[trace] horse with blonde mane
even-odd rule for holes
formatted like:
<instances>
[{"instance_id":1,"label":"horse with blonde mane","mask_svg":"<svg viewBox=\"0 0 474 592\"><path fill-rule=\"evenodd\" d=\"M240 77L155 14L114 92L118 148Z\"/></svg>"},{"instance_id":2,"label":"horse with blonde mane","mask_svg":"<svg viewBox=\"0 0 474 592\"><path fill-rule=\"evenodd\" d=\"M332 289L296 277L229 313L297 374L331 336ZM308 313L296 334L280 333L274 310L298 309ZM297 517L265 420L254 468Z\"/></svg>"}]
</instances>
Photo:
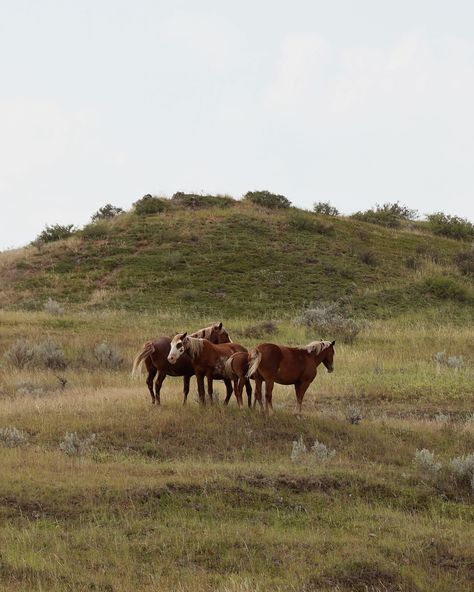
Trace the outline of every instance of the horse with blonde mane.
<instances>
[{"instance_id":1,"label":"horse with blonde mane","mask_svg":"<svg viewBox=\"0 0 474 592\"><path fill-rule=\"evenodd\" d=\"M225 372L225 364L228 358L235 352L244 352L247 356L247 350L244 346L234 343L226 343L214 344L206 339L192 337L186 333L178 334L171 340L171 347L168 357L169 364L177 364L185 354L189 356L196 376L199 396L201 404L205 405L204 379L207 378L208 392L212 404L213 401L213 380L218 379L229 380ZM242 408L242 393L237 390L237 380L234 380L234 387L239 407ZM225 404L229 402L232 391L228 389ZM250 389L250 395L248 391L249 401L251 396L251 389L250 384L247 379L247 388Z\"/></svg>"},{"instance_id":2,"label":"horse with blonde mane","mask_svg":"<svg viewBox=\"0 0 474 592\"><path fill-rule=\"evenodd\" d=\"M141 368L142 363L145 363L148 373L146 381L152 400L152 404L160 405L160 398L161 388L166 376L183 377L183 393L184 397L183 404L187 402L191 377L195 374L190 358L186 355L181 358L177 364L170 364L167 359L171 346L171 338L163 336L153 341L146 341L141 350L135 357L133 361L132 376ZM193 337L206 339L213 343L232 343L229 335L222 323L215 323L192 334ZM232 383L227 377L225 380L227 392L232 393Z\"/></svg>"},{"instance_id":3,"label":"horse with blonde mane","mask_svg":"<svg viewBox=\"0 0 474 592\"><path fill-rule=\"evenodd\" d=\"M262 383L265 382L265 411L273 414L272 399L272 394L274 383L285 385L294 385L296 397L296 412L301 414L303 398L309 386L316 376L319 364L323 363L329 373L334 371L334 349L335 341L314 341L303 347L288 347L267 343L256 346L248 355L248 369L245 376L255 379L255 399L262 409Z\"/></svg>"}]
</instances>

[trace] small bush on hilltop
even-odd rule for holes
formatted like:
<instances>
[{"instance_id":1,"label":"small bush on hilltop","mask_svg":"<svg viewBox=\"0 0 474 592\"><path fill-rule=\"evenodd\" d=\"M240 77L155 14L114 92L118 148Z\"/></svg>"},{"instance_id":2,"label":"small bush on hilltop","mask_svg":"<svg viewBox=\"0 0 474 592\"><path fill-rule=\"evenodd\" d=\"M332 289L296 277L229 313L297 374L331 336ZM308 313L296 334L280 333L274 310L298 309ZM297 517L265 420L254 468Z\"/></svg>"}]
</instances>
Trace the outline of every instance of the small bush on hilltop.
<instances>
[{"instance_id":1,"label":"small bush on hilltop","mask_svg":"<svg viewBox=\"0 0 474 592\"><path fill-rule=\"evenodd\" d=\"M296 324L302 325L308 327L312 333L316 333L324 335L326 339L339 339L346 343L353 343L360 331L362 325L353 319L345 317L339 309L338 303L316 303L303 309L299 316L295 320Z\"/></svg>"},{"instance_id":2,"label":"small bush on hilltop","mask_svg":"<svg viewBox=\"0 0 474 592\"><path fill-rule=\"evenodd\" d=\"M461 217L448 215L441 212L438 212L427 216L428 226L429 228L434 234L456 239L465 239L474 238L474 225L466 219Z\"/></svg>"},{"instance_id":3,"label":"small bush on hilltop","mask_svg":"<svg viewBox=\"0 0 474 592\"><path fill-rule=\"evenodd\" d=\"M91 220L93 222L106 219L110 219L125 212L121 207L114 206L111 204L107 204L100 208L96 213L92 215Z\"/></svg>"},{"instance_id":4,"label":"small bush on hilltop","mask_svg":"<svg viewBox=\"0 0 474 592\"><path fill-rule=\"evenodd\" d=\"M78 229L72 224L66 225L55 224L50 226L46 225L45 229L38 235L33 244L54 242L55 241L66 239L73 235Z\"/></svg>"},{"instance_id":5,"label":"small bush on hilltop","mask_svg":"<svg viewBox=\"0 0 474 592\"><path fill-rule=\"evenodd\" d=\"M163 212L166 208L165 200L162 198L154 197L149 194L147 194L133 204L134 212L139 215L151 215Z\"/></svg>"},{"instance_id":6,"label":"small bush on hilltop","mask_svg":"<svg viewBox=\"0 0 474 592\"><path fill-rule=\"evenodd\" d=\"M289 208L291 203L284 195L274 194L266 190L262 190L260 191L249 191L244 195L243 199L251 202L262 207L274 209Z\"/></svg>"},{"instance_id":7,"label":"small bush on hilltop","mask_svg":"<svg viewBox=\"0 0 474 592\"><path fill-rule=\"evenodd\" d=\"M365 211L360 211L355 213L350 217L357 220L392 228L399 227L403 221L414 221L418 216L418 212L416 211L400 205L398 201L394 203L387 203L383 205L376 204L375 208L369 209Z\"/></svg>"},{"instance_id":8,"label":"small bush on hilltop","mask_svg":"<svg viewBox=\"0 0 474 592\"><path fill-rule=\"evenodd\" d=\"M233 204L234 200L232 197L224 195L210 195L188 194L181 192L177 192L172 196L172 200L182 206L182 207L194 209L216 207L227 207Z\"/></svg>"},{"instance_id":9,"label":"small bush on hilltop","mask_svg":"<svg viewBox=\"0 0 474 592\"><path fill-rule=\"evenodd\" d=\"M315 202L313 205L313 212L319 214L330 216L339 216L339 211L333 206L328 202Z\"/></svg>"}]
</instances>

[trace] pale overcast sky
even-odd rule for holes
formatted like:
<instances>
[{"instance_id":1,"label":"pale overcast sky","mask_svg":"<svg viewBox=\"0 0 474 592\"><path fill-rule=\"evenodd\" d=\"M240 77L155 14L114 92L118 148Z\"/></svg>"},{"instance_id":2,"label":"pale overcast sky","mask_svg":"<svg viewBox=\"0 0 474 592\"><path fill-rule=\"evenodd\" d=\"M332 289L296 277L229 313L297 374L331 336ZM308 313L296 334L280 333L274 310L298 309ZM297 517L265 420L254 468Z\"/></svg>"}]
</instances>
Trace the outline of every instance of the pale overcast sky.
<instances>
[{"instance_id":1,"label":"pale overcast sky","mask_svg":"<svg viewBox=\"0 0 474 592\"><path fill-rule=\"evenodd\" d=\"M145 193L172 195L175 191L222 192L238 197L250 189L267 189L284 194L296 205L310 209L314 201L328 200L345 213L396 200L424 213L440 210L474 220L474 3L469 0L324 0L262 1L188 0L40 0L0 0L0 248L19 246L32 240L48 223L86 223L92 213L107 202L126 208Z\"/></svg>"}]
</instances>

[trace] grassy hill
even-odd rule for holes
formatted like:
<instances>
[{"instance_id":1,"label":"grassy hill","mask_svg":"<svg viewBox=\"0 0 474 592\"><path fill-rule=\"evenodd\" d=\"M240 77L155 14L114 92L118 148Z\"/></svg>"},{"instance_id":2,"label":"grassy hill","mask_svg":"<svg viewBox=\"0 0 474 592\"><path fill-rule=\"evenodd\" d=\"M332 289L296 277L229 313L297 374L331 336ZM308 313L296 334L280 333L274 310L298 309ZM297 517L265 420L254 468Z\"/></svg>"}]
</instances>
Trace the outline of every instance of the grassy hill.
<instances>
[{"instance_id":1,"label":"grassy hill","mask_svg":"<svg viewBox=\"0 0 474 592\"><path fill-rule=\"evenodd\" d=\"M456 267L456 257L470 246L460 241L432 235L413 225L394 230L348 218L323 216L295 208L270 210L243 201L223 200L222 204L203 208L191 208L186 204L176 204L155 215L141 216L132 212L87 226L69 239L0 254L0 307L39 310L50 297L71 308L124 308L134 310L175 310L228 315L269 316L290 314L308 302L339 300L356 314L380 316L436 307L463 315L474 305L472 281Z\"/></svg>"}]
</instances>

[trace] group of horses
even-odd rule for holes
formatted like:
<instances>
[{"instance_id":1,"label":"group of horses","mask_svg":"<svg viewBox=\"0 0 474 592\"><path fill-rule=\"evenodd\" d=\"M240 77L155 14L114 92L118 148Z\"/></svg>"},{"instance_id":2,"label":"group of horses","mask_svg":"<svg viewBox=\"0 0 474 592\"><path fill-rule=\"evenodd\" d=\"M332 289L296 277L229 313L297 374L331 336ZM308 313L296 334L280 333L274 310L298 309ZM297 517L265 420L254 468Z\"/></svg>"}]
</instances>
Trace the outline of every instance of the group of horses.
<instances>
[{"instance_id":1,"label":"group of horses","mask_svg":"<svg viewBox=\"0 0 474 592\"><path fill-rule=\"evenodd\" d=\"M242 345L233 342L222 323L216 323L189 335L185 332L176 334L173 338L161 337L153 341L147 341L133 360L132 376L144 362L148 372L146 381L153 404L160 405L160 395L163 382L167 375L183 378L184 405L187 401L191 376L196 376L200 404L205 404L205 380L207 380L208 393L211 403L213 402L213 380L223 380L226 387L225 405L227 405L234 391L239 407L243 407L242 393L245 386L248 401L248 407L252 406L252 387L249 379L255 380L255 395L254 406L258 403L263 410L262 395L262 386L265 382L265 412L273 413L272 396L274 384L295 385L297 413L301 413L304 395L317 373L317 366L322 363L330 373L334 368L334 349L335 341L314 341L303 347L290 347L267 343L261 344L249 351Z\"/></svg>"}]
</instances>

